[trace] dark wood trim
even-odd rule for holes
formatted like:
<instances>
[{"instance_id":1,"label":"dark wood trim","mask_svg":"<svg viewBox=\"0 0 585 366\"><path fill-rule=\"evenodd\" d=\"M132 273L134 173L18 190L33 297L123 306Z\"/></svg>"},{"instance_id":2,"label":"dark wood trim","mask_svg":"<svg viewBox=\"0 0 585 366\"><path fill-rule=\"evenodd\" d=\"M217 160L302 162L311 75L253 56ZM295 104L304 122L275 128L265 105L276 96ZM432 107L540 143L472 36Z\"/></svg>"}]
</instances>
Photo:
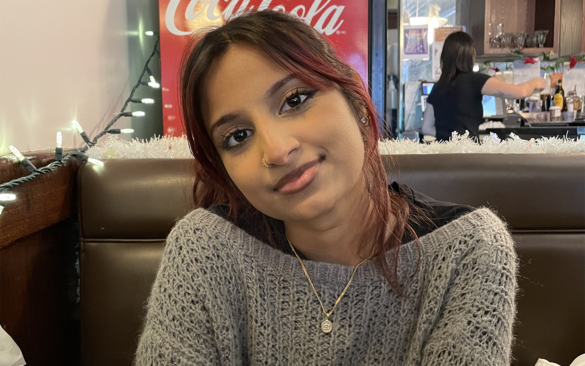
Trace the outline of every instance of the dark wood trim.
<instances>
[{"instance_id":1,"label":"dark wood trim","mask_svg":"<svg viewBox=\"0 0 585 366\"><path fill-rule=\"evenodd\" d=\"M581 52L585 52L585 3L583 6L582 25L581 46Z\"/></svg>"},{"instance_id":2,"label":"dark wood trim","mask_svg":"<svg viewBox=\"0 0 585 366\"><path fill-rule=\"evenodd\" d=\"M398 15L397 11L392 10L388 10L388 14L387 29L398 29Z\"/></svg>"},{"instance_id":3,"label":"dark wood trim","mask_svg":"<svg viewBox=\"0 0 585 366\"><path fill-rule=\"evenodd\" d=\"M555 2L555 6L554 29L554 35L555 36L551 37L553 44L552 44L555 53L559 53L560 35L560 28L561 18L560 20L561 12L561 0L556 0ZM545 42L545 47L547 47L549 41L547 40L546 44Z\"/></svg>"},{"instance_id":4,"label":"dark wood trim","mask_svg":"<svg viewBox=\"0 0 585 366\"><path fill-rule=\"evenodd\" d=\"M0 248L4 247L23 237L42 230L58 223L72 216L74 207L72 194L75 174L79 165L76 160L70 160L66 165L51 173L46 174L15 188L13 192L18 196L16 201L8 203L0 216ZM0 162L0 182L4 182L27 175L28 171L17 162L3 158ZM30 158L31 162L38 167L47 165L54 160L42 154Z\"/></svg>"}]
</instances>

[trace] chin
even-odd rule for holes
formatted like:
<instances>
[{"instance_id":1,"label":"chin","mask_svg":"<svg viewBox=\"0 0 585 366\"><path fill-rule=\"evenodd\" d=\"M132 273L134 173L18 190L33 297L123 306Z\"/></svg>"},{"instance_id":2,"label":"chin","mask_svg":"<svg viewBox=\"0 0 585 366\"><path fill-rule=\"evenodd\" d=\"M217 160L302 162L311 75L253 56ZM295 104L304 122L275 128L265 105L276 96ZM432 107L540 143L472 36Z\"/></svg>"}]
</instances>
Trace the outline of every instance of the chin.
<instances>
[{"instance_id":1,"label":"chin","mask_svg":"<svg viewBox=\"0 0 585 366\"><path fill-rule=\"evenodd\" d=\"M301 201L296 204L288 205L286 212L282 212L283 216L286 216L285 220L303 221L312 220L324 215L331 211L334 207L337 200L329 194L318 194Z\"/></svg>"}]
</instances>

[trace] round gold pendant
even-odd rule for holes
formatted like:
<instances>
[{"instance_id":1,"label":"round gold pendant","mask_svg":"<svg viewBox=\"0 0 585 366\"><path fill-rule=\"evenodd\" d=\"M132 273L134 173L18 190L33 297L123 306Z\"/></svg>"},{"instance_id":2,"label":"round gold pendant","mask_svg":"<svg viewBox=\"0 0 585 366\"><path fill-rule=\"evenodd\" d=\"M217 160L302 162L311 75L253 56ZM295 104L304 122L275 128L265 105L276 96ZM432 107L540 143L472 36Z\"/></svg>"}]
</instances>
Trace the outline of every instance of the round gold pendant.
<instances>
[{"instance_id":1,"label":"round gold pendant","mask_svg":"<svg viewBox=\"0 0 585 366\"><path fill-rule=\"evenodd\" d=\"M324 333L328 333L332 331L332 322L327 319L323 321L321 325L321 329Z\"/></svg>"}]
</instances>

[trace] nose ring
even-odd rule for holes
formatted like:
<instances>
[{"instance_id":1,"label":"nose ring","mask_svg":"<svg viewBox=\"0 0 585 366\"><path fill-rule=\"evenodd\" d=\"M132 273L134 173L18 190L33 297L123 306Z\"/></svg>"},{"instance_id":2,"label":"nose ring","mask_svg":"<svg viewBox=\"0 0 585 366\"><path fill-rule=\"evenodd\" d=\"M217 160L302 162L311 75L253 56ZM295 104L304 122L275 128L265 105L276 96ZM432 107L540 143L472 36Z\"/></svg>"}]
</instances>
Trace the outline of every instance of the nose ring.
<instances>
[{"instance_id":1,"label":"nose ring","mask_svg":"<svg viewBox=\"0 0 585 366\"><path fill-rule=\"evenodd\" d=\"M267 168L271 168L272 164L268 164L266 163L264 158L262 158L262 164Z\"/></svg>"}]
</instances>

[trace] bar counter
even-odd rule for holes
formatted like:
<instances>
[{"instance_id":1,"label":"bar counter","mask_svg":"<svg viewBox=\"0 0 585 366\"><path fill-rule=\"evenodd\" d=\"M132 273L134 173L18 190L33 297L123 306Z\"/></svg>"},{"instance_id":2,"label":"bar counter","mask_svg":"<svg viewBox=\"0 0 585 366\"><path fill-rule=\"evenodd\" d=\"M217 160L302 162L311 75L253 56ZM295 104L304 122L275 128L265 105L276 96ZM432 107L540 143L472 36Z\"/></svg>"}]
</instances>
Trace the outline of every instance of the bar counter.
<instances>
[{"instance_id":1,"label":"bar counter","mask_svg":"<svg viewBox=\"0 0 585 366\"><path fill-rule=\"evenodd\" d=\"M494 132L501 140L509 138L512 133L519 136L520 138L525 139L548 137L565 137L576 140L581 139L585 139L585 126L570 126L562 123L558 126L554 126L532 127L528 126L522 127L512 127L492 128L488 128L485 130L487 134Z\"/></svg>"}]
</instances>

